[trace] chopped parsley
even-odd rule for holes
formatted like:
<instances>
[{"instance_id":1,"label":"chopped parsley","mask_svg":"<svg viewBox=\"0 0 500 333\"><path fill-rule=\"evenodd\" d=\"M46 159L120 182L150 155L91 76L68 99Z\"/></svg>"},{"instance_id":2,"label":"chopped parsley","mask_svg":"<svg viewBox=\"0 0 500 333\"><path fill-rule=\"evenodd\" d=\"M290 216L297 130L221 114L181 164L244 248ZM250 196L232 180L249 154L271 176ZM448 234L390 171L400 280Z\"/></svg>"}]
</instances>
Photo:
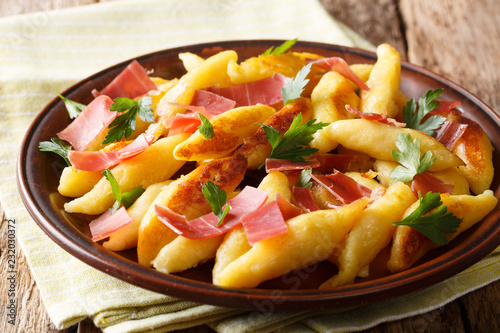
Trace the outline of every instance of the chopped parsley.
<instances>
[{"instance_id":1,"label":"chopped parsley","mask_svg":"<svg viewBox=\"0 0 500 333\"><path fill-rule=\"evenodd\" d=\"M405 183L411 181L416 174L423 174L436 161L436 157L432 157L432 153L428 151L420 158L420 141L416 137L413 142L410 134L399 133L396 145L399 150L392 150L392 157L401 164L391 171L389 178L401 181Z\"/></svg>"},{"instance_id":2,"label":"chopped parsley","mask_svg":"<svg viewBox=\"0 0 500 333\"><path fill-rule=\"evenodd\" d=\"M77 117L86 107L86 105L77 102L69 99L59 94L58 95L63 102L64 102L65 106L70 118L73 119Z\"/></svg>"},{"instance_id":3,"label":"chopped parsley","mask_svg":"<svg viewBox=\"0 0 500 333\"><path fill-rule=\"evenodd\" d=\"M296 42L299 39L295 38L297 39L294 39L286 41L279 46L278 47L274 47L274 46L269 48L262 54L263 56L272 55L279 55L284 53L290 49Z\"/></svg>"},{"instance_id":4,"label":"chopped parsley","mask_svg":"<svg viewBox=\"0 0 500 333\"><path fill-rule=\"evenodd\" d=\"M286 105L296 99L300 97L305 87L310 80L306 78L310 71L312 64L313 63L309 63L309 64L305 66L298 72L293 80L288 81L286 85L282 87L283 105Z\"/></svg>"},{"instance_id":5,"label":"chopped parsley","mask_svg":"<svg viewBox=\"0 0 500 333\"><path fill-rule=\"evenodd\" d=\"M115 212L122 204L126 209L130 207L145 190L141 185L127 192L122 193L119 185L116 179L108 168L107 169L102 172L105 177L109 182L111 186L113 197L115 201L113 205L110 209L111 212Z\"/></svg>"},{"instance_id":6,"label":"chopped parsley","mask_svg":"<svg viewBox=\"0 0 500 333\"><path fill-rule=\"evenodd\" d=\"M406 123L406 127L418 130L432 136L436 134L435 130L441 126L446 119L444 117L435 115L430 117L423 122L422 121L427 114L432 111L438 106L439 102L435 100L442 93L443 89L439 89L427 91L425 95L419 99L418 106L413 98L404 106L402 110L404 122Z\"/></svg>"},{"instance_id":7,"label":"chopped parsley","mask_svg":"<svg viewBox=\"0 0 500 333\"><path fill-rule=\"evenodd\" d=\"M272 158L288 160L295 162L305 161L304 157L312 155L319 150L311 147L307 144L313 139L312 135L329 124L320 122L315 123L316 119L309 120L306 124L300 125L302 122L302 115L300 112L294 119L288 129L282 137L280 132L274 128L266 124L262 124L266 136L272 147L272 150L269 158ZM264 163L259 167L260 168L264 167Z\"/></svg>"},{"instance_id":8,"label":"chopped parsley","mask_svg":"<svg viewBox=\"0 0 500 333\"><path fill-rule=\"evenodd\" d=\"M216 226L220 226L222 224L225 217L231 208L229 204L226 205L227 201L227 193L223 190L217 185L211 181L208 181L202 188L202 192L212 209L212 210L219 220Z\"/></svg>"},{"instance_id":9,"label":"chopped parsley","mask_svg":"<svg viewBox=\"0 0 500 333\"><path fill-rule=\"evenodd\" d=\"M57 137L53 137L50 141L44 141L39 143L39 150L45 152L53 152L63 157L69 167L72 165L68 158L68 154L72 147L71 145L67 144Z\"/></svg>"},{"instance_id":10,"label":"chopped parsley","mask_svg":"<svg viewBox=\"0 0 500 333\"><path fill-rule=\"evenodd\" d=\"M449 244L445 234L446 233L455 233L462 220L452 214L452 212L447 212L447 207L444 206L439 193L429 192L422 197L419 191L419 205L415 211L402 220L392 224L397 225L404 225L409 226L420 232L430 239L433 243L440 245Z\"/></svg>"},{"instance_id":11,"label":"chopped parsley","mask_svg":"<svg viewBox=\"0 0 500 333\"><path fill-rule=\"evenodd\" d=\"M205 138L210 139L214 137L214 130L212 125L208 119L200 113L198 115L201 120L201 124L202 125L198 126L199 131Z\"/></svg>"},{"instance_id":12,"label":"chopped parsley","mask_svg":"<svg viewBox=\"0 0 500 333\"><path fill-rule=\"evenodd\" d=\"M152 97L143 97L136 101L128 98L118 97L111 106L110 111L115 111L121 113L118 117L113 120L109 126L109 131L103 142L105 144L122 140L122 138L127 138L136 130L136 117L139 116L141 120L152 124L155 121L153 111L151 107L152 103Z\"/></svg>"},{"instance_id":13,"label":"chopped parsley","mask_svg":"<svg viewBox=\"0 0 500 333\"><path fill-rule=\"evenodd\" d=\"M312 170L312 168L308 168L308 169L302 169L297 180L295 184L297 187L311 188L313 184L311 180Z\"/></svg>"}]
</instances>

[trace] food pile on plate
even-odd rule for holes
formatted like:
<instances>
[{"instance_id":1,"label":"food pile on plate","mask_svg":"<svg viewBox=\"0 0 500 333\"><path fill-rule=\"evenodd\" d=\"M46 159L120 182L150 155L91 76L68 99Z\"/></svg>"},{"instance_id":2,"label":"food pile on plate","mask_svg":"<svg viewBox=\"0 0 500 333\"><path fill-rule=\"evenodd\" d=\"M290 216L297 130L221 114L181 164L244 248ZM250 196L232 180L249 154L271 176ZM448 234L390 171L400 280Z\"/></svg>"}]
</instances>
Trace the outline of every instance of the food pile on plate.
<instances>
[{"instance_id":1,"label":"food pile on plate","mask_svg":"<svg viewBox=\"0 0 500 333\"><path fill-rule=\"evenodd\" d=\"M58 152L68 163L61 176L58 192L69 199L63 208L68 212L92 215L89 228L92 239L113 252L136 248L139 263L165 273L181 272L213 260L213 284L226 287L257 287L265 281L326 261L338 266L338 272L321 283L319 288L326 289L353 283L375 271L387 270L388 274L406 270L432 249L446 244L486 216L498 203L490 188L493 177L492 145L480 126L460 112L460 101L440 100L442 89L432 90L410 99L400 91L401 62L399 52L385 43L378 47L376 64L348 64L341 58L293 52L294 39L241 62L235 50L222 51L206 59L192 53L178 54L187 72L182 77L165 79L152 76L135 60L102 90L93 90L94 100L86 106L61 96L73 121L52 140L40 143L40 150Z\"/></svg>"}]
</instances>

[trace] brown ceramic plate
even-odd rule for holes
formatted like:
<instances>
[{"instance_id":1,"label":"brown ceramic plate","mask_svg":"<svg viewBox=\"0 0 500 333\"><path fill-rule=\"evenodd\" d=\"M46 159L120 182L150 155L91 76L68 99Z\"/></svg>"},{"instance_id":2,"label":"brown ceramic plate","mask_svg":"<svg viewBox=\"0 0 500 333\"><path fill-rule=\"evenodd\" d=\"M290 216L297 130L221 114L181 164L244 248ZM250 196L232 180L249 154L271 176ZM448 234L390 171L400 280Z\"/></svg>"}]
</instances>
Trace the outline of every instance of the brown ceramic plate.
<instances>
[{"instance_id":1,"label":"brown ceramic plate","mask_svg":"<svg viewBox=\"0 0 500 333\"><path fill-rule=\"evenodd\" d=\"M122 253L114 253L91 241L88 228L88 219L80 215L71 215L64 212L63 204L67 199L57 193L58 180L64 163L56 154L39 153L38 142L48 140L68 125L70 121L62 101L54 99L36 118L26 134L19 157L17 175L19 190L28 211L41 228L62 248L93 267L132 284L157 292L194 301L222 306L270 311L277 310L304 310L351 307L397 297L440 282L467 268L484 257L500 244L500 211L498 207L481 222L457 238L449 245L433 251L411 268L401 273L380 277L365 281L360 279L355 284L322 291L315 289L320 280L328 278L336 269L325 263L278 278L253 289L237 289L216 287L210 283L210 264L206 264L179 275L167 275L136 264L133 251ZM442 77L409 63L403 63L401 89L407 96L419 98L428 89L445 88L441 99L462 101L459 108L468 117L479 123L492 141L495 149L493 157L495 168L500 168L500 119L490 108L464 89ZM185 71L178 57L179 52L193 52L205 57L224 49L233 49L244 59L261 53L270 46L279 45L282 41L230 41L181 47L153 53L136 59L146 68L154 71L154 75L166 78L180 77ZM92 100L91 90L104 88L130 61L126 61L104 70L78 83L63 93L67 98L88 104ZM350 63L374 63L377 57L372 53L362 50L318 43L299 42L294 47L294 51L306 51L328 56L340 56ZM500 193L500 177L495 177L492 188L498 198Z\"/></svg>"}]
</instances>

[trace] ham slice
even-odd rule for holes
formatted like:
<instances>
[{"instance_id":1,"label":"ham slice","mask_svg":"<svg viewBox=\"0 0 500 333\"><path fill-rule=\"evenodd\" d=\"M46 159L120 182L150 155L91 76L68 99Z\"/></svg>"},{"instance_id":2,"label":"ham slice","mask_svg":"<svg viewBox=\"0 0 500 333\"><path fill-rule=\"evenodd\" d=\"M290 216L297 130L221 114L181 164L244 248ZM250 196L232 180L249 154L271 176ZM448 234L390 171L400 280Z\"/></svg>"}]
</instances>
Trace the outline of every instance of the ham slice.
<instances>
[{"instance_id":1,"label":"ham slice","mask_svg":"<svg viewBox=\"0 0 500 333\"><path fill-rule=\"evenodd\" d=\"M200 113L206 117L208 119L210 119L214 116L208 112L205 108L204 106L187 105L179 103L172 102L168 102L168 104L175 106L184 108L193 113L196 113L194 114Z\"/></svg>"},{"instance_id":2,"label":"ham slice","mask_svg":"<svg viewBox=\"0 0 500 333\"><path fill-rule=\"evenodd\" d=\"M451 122L446 120L436 132L436 140L444 145L447 149L451 151L455 145L467 129L468 124L463 124Z\"/></svg>"},{"instance_id":3,"label":"ham slice","mask_svg":"<svg viewBox=\"0 0 500 333\"><path fill-rule=\"evenodd\" d=\"M237 107L255 105L257 104L274 105L283 101L281 92L282 88L291 79L281 74L277 73L268 78L230 87L224 88L211 87L206 90L234 101Z\"/></svg>"},{"instance_id":4,"label":"ham slice","mask_svg":"<svg viewBox=\"0 0 500 333\"><path fill-rule=\"evenodd\" d=\"M343 203L347 204L351 203L360 198L365 196L370 197L371 193L370 189L358 183L351 178L340 172L336 172L329 175L314 175L310 176L317 182L324 187L338 199Z\"/></svg>"},{"instance_id":5,"label":"ham slice","mask_svg":"<svg viewBox=\"0 0 500 333\"><path fill-rule=\"evenodd\" d=\"M339 57L331 57L329 58L316 59L309 61L315 66L317 66L329 71L334 71L342 75L353 82L359 87L364 90L370 90L366 83L361 80L345 61L345 60Z\"/></svg>"},{"instance_id":6,"label":"ham slice","mask_svg":"<svg viewBox=\"0 0 500 333\"><path fill-rule=\"evenodd\" d=\"M448 113L460 105L462 103L459 101L439 101L439 103L435 109L429 112L429 114L434 115L441 115L446 116L447 112Z\"/></svg>"},{"instance_id":7,"label":"ham slice","mask_svg":"<svg viewBox=\"0 0 500 333\"><path fill-rule=\"evenodd\" d=\"M108 210L96 219L90 222L89 227L92 237L92 241L96 242L105 238L106 238L115 232L125 227L133 222L133 220L123 206L114 212Z\"/></svg>"},{"instance_id":8,"label":"ham slice","mask_svg":"<svg viewBox=\"0 0 500 333\"><path fill-rule=\"evenodd\" d=\"M195 94L191 103L194 106L198 106L202 107L205 111L214 116L234 108L237 103L233 100L229 99L222 96L206 90L196 90Z\"/></svg>"},{"instance_id":9,"label":"ham slice","mask_svg":"<svg viewBox=\"0 0 500 333\"><path fill-rule=\"evenodd\" d=\"M292 194L295 200L299 207L308 212L312 212L318 210L319 210L319 208L314 201L312 196L311 191L309 188L293 186L292 189Z\"/></svg>"},{"instance_id":10,"label":"ham slice","mask_svg":"<svg viewBox=\"0 0 500 333\"><path fill-rule=\"evenodd\" d=\"M188 221L185 217L174 212L165 205L155 205L155 211L160 221L161 221L179 235L191 239L204 239L220 235L241 224L242 219L251 212L257 209L263 205L267 199L268 194L254 187L246 186L236 197L228 201L231 208L229 212L224 219L222 225L217 228L218 219L213 212L193 220Z\"/></svg>"},{"instance_id":11,"label":"ham slice","mask_svg":"<svg viewBox=\"0 0 500 333\"><path fill-rule=\"evenodd\" d=\"M280 193L278 193L276 199L283 217L286 221L289 219L304 213L304 211L298 207L294 205L286 198Z\"/></svg>"},{"instance_id":12,"label":"ham slice","mask_svg":"<svg viewBox=\"0 0 500 333\"><path fill-rule=\"evenodd\" d=\"M454 189L454 185L444 181L434 176L428 172L424 172L423 174L419 174L415 175L413 179L411 184L411 188L416 197L418 197L418 192L420 191L422 196L429 192L448 193L453 194Z\"/></svg>"},{"instance_id":13,"label":"ham slice","mask_svg":"<svg viewBox=\"0 0 500 333\"><path fill-rule=\"evenodd\" d=\"M376 113L362 112L355 108L349 105L346 105L346 110L351 113L355 115L359 118L367 120L375 121L386 124L390 125L404 128L407 124L399 122L392 118L387 117Z\"/></svg>"},{"instance_id":14,"label":"ham slice","mask_svg":"<svg viewBox=\"0 0 500 333\"><path fill-rule=\"evenodd\" d=\"M301 170L311 168L316 168L320 166L320 162L314 158L310 158L303 161L294 162L289 160L278 159L274 158L267 158L265 162L266 173L278 171Z\"/></svg>"},{"instance_id":15,"label":"ham slice","mask_svg":"<svg viewBox=\"0 0 500 333\"><path fill-rule=\"evenodd\" d=\"M250 213L243 218L242 223L246 233L248 241L251 245L259 241L279 235L287 232L287 226L284 218L280 210L279 203L275 200Z\"/></svg>"},{"instance_id":16,"label":"ham slice","mask_svg":"<svg viewBox=\"0 0 500 333\"><path fill-rule=\"evenodd\" d=\"M215 225L217 224L217 217L212 213L196 219L189 221L182 215L176 213L166 206L157 204L155 207L155 211L160 221L167 225L168 227L179 235L191 239L202 239L212 237L221 234L221 233Z\"/></svg>"},{"instance_id":17,"label":"ham slice","mask_svg":"<svg viewBox=\"0 0 500 333\"><path fill-rule=\"evenodd\" d=\"M266 201L268 197L268 193L259 189L250 186L246 186L237 196L232 199L228 201L231 207L231 209L224 220L224 222L220 229L227 231L240 224L243 217L262 206Z\"/></svg>"},{"instance_id":18,"label":"ham slice","mask_svg":"<svg viewBox=\"0 0 500 333\"><path fill-rule=\"evenodd\" d=\"M184 133L194 133L198 128L202 124L197 112L195 113L181 114L177 114L173 117L166 118L162 122L165 128L170 128L168 136L172 136Z\"/></svg>"},{"instance_id":19,"label":"ham slice","mask_svg":"<svg viewBox=\"0 0 500 333\"><path fill-rule=\"evenodd\" d=\"M154 142L155 138L154 136L143 133L136 138L133 142L123 148L109 151L75 151L71 150L68 154L68 158L73 166L77 169L87 171L101 171L111 167L125 160L135 156L143 152Z\"/></svg>"},{"instance_id":20,"label":"ham slice","mask_svg":"<svg viewBox=\"0 0 500 333\"><path fill-rule=\"evenodd\" d=\"M66 141L71 144L74 150L81 151L88 147L102 131L106 130L108 126L120 113L109 110L114 101L107 96L102 95L96 98L81 112L79 116L62 131L56 134L60 139Z\"/></svg>"},{"instance_id":21,"label":"ham slice","mask_svg":"<svg viewBox=\"0 0 500 333\"><path fill-rule=\"evenodd\" d=\"M178 113L174 116L161 119L161 122L165 128L169 128L168 136L178 135L184 133L194 133L198 128L201 124L201 120L198 114L204 115L207 119L211 119L214 116L205 110L204 106L196 106L180 104L180 103L169 102L168 104L184 108L189 111L184 114Z\"/></svg>"},{"instance_id":22,"label":"ham slice","mask_svg":"<svg viewBox=\"0 0 500 333\"><path fill-rule=\"evenodd\" d=\"M327 154L315 154L314 157L316 159L320 162L320 166L316 170L323 174L331 174L336 170L342 172L347 172L349 166L351 162L353 162L357 157L353 155L331 154L325 153Z\"/></svg>"},{"instance_id":23,"label":"ham slice","mask_svg":"<svg viewBox=\"0 0 500 333\"><path fill-rule=\"evenodd\" d=\"M106 95L113 99L120 97L124 97L132 99L142 96L152 90L156 90L156 86L150 79L142 66L135 60L134 60L104 88L99 93L96 89L92 92L95 97L102 95Z\"/></svg>"}]
</instances>

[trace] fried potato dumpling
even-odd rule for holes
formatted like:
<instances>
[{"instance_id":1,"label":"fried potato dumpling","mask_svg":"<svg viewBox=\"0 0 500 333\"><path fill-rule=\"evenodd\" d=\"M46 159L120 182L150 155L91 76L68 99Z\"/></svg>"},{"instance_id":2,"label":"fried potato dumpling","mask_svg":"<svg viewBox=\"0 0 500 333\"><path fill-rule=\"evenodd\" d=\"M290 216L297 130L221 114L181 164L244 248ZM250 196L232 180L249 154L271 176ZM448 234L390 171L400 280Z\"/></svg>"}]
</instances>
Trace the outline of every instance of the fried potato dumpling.
<instances>
[{"instance_id":1,"label":"fried potato dumpling","mask_svg":"<svg viewBox=\"0 0 500 333\"><path fill-rule=\"evenodd\" d=\"M459 227L455 233L446 234L446 237L449 242L478 222L494 209L498 201L491 190L488 190L478 196L441 194L441 200L449 212L462 220ZM408 226L397 226L393 239L390 258L387 264L387 268L393 273L402 271L410 267L419 259L430 250L439 246L418 231ZM407 216L418 207L419 203L417 200L405 213L403 218Z\"/></svg>"},{"instance_id":2,"label":"fried potato dumpling","mask_svg":"<svg viewBox=\"0 0 500 333\"><path fill-rule=\"evenodd\" d=\"M202 239L190 239L180 236L177 237L172 241L164 246L152 262L153 267L157 270L164 273L171 273L180 272L199 265L214 258L217 251L225 235L218 235L218 236Z\"/></svg>"},{"instance_id":3,"label":"fried potato dumpling","mask_svg":"<svg viewBox=\"0 0 500 333\"><path fill-rule=\"evenodd\" d=\"M405 211L416 199L410 188L401 182L397 182L388 188L382 196L371 204L364 212L359 222L355 224L349 233L338 259L339 263L339 273L321 285L319 289L326 289L341 285L353 283L359 272L373 260L380 251L390 243L393 234L396 227L392 223L400 220Z\"/></svg>"},{"instance_id":4,"label":"fried potato dumpling","mask_svg":"<svg viewBox=\"0 0 500 333\"><path fill-rule=\"evenodd\" d=\"M158 254L163 247L172 241L177 238L177 234L159 220L155 213L155 204L163 204L178 214L184 215L189 221L210 212L211 208L208 202L205 198L201 190L204 184L210 180L226 192L231 193L242 180L245 172L247 163L245 157L241 155L236 155L229 158L217 159L202 164L188 174L179 178L164 188L148 209L140 224L137 251L138 255L138 260L141 265L150 266L152 261ZM179 255L186 256L189 254L180 252Z\"/></svg>"},{"instance_id":5,"label":"fried potato dumpling","mask_svg":"<svg viewBox=\"0 0 500 333\"><path fill-rule=\"evenodd\" d=\"M255 124L264 122L276 112L272 107L265 105L259 104L253 106L239 107L225 112L215 117L210 120L214 131L214 137L207 138L198 130L194 133L186 140L177 146L174 151L174 157L180 160L197 161L218 158L225 156L232 152L242 143L244 139L256 133L260 127Z\"/></svg>"},{"instance_id":6,"label":"fried potato dumpling","mask_svg":"<svg viewBox=\"0 0 500 333\"><path fill-rule=\"evenodd\" d=\"M265 121L263 123L272 127L283 134L288 130L295 116L302 114L303 124L310 120L312 116L312 108L310 100L307 98L299 98L285 106L280 110L271 116ZM259 167L271 153L272 149L271 145L268 140L264 131L261 126L255 134L244 139L242 144L235 152L235 154L242 154L247 157L249 169L255 169Z\"/></svg>"},{"instance_id":7,"label":"fried potato dumpling","mask_svg":"<svg viewBox=\"0 0 500 333\"><path fill-rule=\"evenodd\" d=\"M434 176L444 181L453 185L454 189L452 194L457 195L469 195L470 193L469 188L469 184L466 178L459 168L455 167L451 167L441 171L437 171L430 173Z\"/></svg>"},{"instance_id":8,"label":"fried potato dumpling","mask_svg":"<svg viewBox=\"0 0 500 333\"><path fill-rule=\"evenodd\" d=\"M119 185L122 192L127 192L138 186L146 187L152 184L169 179L176 172L185 164L185 161L180 161L173 158L173 154L174 148L188 137L188 134L180 134L180 135L164 138L157 141L140 154L122 162L111 170ZM83 196L66 203L64 207L67 212L74 213L82 213L91 215L100 214L104 212L112 206L115 200L113 197L111 186L107 179L101 178L94 188ZM168 164L163 161L170 161Z\"/></svg>"},{"instance_id":9,"label":"fried potato dumpling","mask_svg":"<svg viewBox=\"0 0 500 333\"><path fill-rule=\"evenodd\" d=\"M351 86L348 79L337 73L332 71L325 74L313 90L311 96L311 100L313 108L313 118L320 122L331 123L338 120L355 118L355 115L347 111L345 106L350 105L357 109L359 105L359 98ZM335 148L335 145L325 131L325 129L321 129L314 134L310 146L319 149L319 153L325 153Z\"/></svg>"},{"instance_id":10,"label":"fried potato dumpling","mask_svg":"<svg viewBox=\"0 0 500 333\"><path fill-rule=\"evenodd\" d=\"M276 73L279 73L288 77L294 77L301 68L307 64L305 60L300 58L291 53L286 53L278 55L272 55L252 57L247 59L239 64L235 61L231 61L229 62L227 71L231 81L235 85L243 84L249 82L260 80L271 76Z\"/></svg>"},{"instance_id":11,"label":"fried potato dumpling","mask_svg":"<svg viewBox=\"0 0 500 333\"><path fill-rule=\"evenodd\" d=\"M467 124L467 128L452 150L458 156L465 162L465 166L459 166L460 171L464 174L469 183L470 188L474 194L478 194L482 193L489 188L493 180L494 172L492 157L493 148L491 143L483 129L475 122L462 116L458 111L454 111L446 118L450 121L462 124Z\"/></svg>"},{"instance_id":12,"label":"fried potato dumpling","mask_svg":"<svg viewBox=\"0 0 500 333\"><path fill-rule=\"evenodd\" d=\"M89 171L79 170L71 166L67 166L69 167L64 168L60 178L59 186L58 187L58 191L61 195L69 197L78 197L82 196L91 190L99 181L103 176L102 172L98 171Z\"/></svg>"},{"instance_id":13,"label":"fried potato dumpling","mask_svg":"<svg viewBox=\"0 0 500 333\"><path fill-rule=\"evenodd\" d=\"M366 82L370 90L361 90L360 111L364 112L381 114L390 117L395 117L399 110L395 102L397 96L399 91L400 83L401 62L399 53L394 48L387 44L382 44L377 47L377 61L371 70L369 78Z\"/></svg>"},{"instance_id":14,"label":"fried potato dumpling","mask_svg":"<svg viewBox=\"0 0 500 333\"><path fill-rule=\"evenodd\" d=\"M350 204L338 209L320 210L297 216L287 221L288 232L255 243L251 249L226 267L221 273L216 282L219 285L229 287L242 287L249 288L258 286L262 282L277 277L296 269L303 268L324 260L329 256L337 244L341 242L352 227L361 217L364 209L370 199L364 197Z\"/></svg>"},{"instance_id":15,"label":"fried potato dumpling","mask_svg":"<svg viewBox=\"0 0 500 333\"><path fill-rule=\"evenodd\" d=\"M374 65L370 64L354 64L350 65L351 70L364 82L368 81L369 77ZM354 83L353 88L355 90L359 89L358 85L357 87Z\"/></svg>"},{"instance_id":16,"label":"fried potato dumpling","mask_svg":"<svg viewBox=\"0 0 500 333\"><path fill-rule=\"evenodd\" d=\"M179 59L182 61L183 65L187 72L188 72L198 67L203 63L205 59L193 53L189 52L182 52L184 53L179 53Z\"/></svg>"},{"instance_id":17,"label":"fried potato dumpling","mask_svg":"<svg viewBox=\"0 0 500 333\"><path fill-rule=\"evenodd\" d=\"M127 209L127 212L133 221L132 223L112 234L107 241L103 243L104 247L112 251L121 251L133 248L137 246L138 238L138 231L141 221L151 204L161 191L163 187L171 183L171 179L163 182L158 183L148 186L144 193Z\"/></svg>"},{"instance_id":18,"label":"fried potato dumpling","mask_svg":"<svg viewBox=\"0 0 500 333\"><path fill-rule=\"evenodd\" d=\"M225 267L232 262L251 249L243 226L238 226L228 232L217 250L214 267L212 273L214 284L216 282L220 274ZM279 192L288 200L291 200L291 196L292 196L288 179L282 172L271 172L265 176L259 185L258 188L268 193L269 194L267 202L275 201Z\"/></svg>"},{"instance_id":19,"label":"fried potato dumpling","mask_svg":"<svg viewBox=\"0 0 500 333\"><path fill-rule=\"evenodd\" d=\"M394 161L388 161L377 159L373 164L374 169L377 173L377 179L383 187L388 187L392 184L393 180L389 176L393 169L394 169L400 164Z\"/></svg>"},{"instance_id":20,"label":"fried potato dumpling","mask_svg":"<svg viewBox=\"0 0 500 333\"><path fill-rule=\"evenodd\" d=\"M428 170L435 171L443 170L449 167L463 165L463 161L451 152L443 145L430 136L422 132L412 129L393 126L363 119L352 119L348 120L340 120L331 124L325 129L332 140L341 144L346 148L366 153L374 158L381 159L387 161L394 161L391 151L397 149L396 144L399 133L410 134L413 140L418 137L420 143L422 155L427 151L432 151L432 156L438 158Z\"/></svg>"},{"instance_id":21,"label":"fried potato dumpling","mask_svg":"<svg viewBox=\"0 0 500 333\"><path fill-rule=\"evenodd\" d=\"M470 194L468 182L467 180L460 170L456 167L451 167L440 171L428 172L432 175L454 186L453 194L457 195L464 194ZM376 160L374 163L374 168L377 173L377 178L380 183L387 187L394 181L389 176L393 169L395 169L400 163L395 162L380 160ZM407 185L411 185L410 183Z\"/></svg>"},{"instance_id":22,"label":"fried potato dumpling","mask_svg":"<svg viewBox=\"0 0 500 333\"><path fill-rule=\"evenodd\" d=\"M169 80L165 82L158 85L157 86L157 90L153 90L147 94L152 98L152 103L151 108L153 109L155 117L156 119L157 113L157 107L159 103L166 93L177 85L179 81L179 79L175 78L176 79Z\"/></svg>"}]
</instances>

